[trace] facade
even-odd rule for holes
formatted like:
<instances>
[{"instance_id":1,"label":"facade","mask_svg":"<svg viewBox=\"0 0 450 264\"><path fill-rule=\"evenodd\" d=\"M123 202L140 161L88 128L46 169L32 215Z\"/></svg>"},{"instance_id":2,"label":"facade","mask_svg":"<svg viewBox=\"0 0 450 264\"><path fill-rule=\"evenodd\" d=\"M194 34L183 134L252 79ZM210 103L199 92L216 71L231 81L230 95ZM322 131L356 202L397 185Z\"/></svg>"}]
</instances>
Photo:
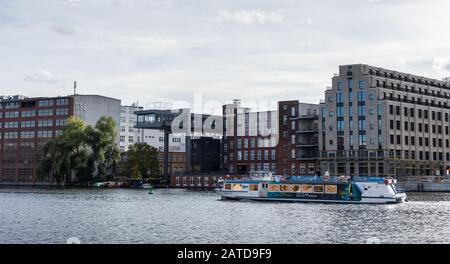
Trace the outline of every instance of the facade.
<instances>
[{"instance_id":1,"label":"facade","mask_svg":"<svg viewBox=\"0 0 450 264\"><path fill-rule=\"evenodd\" d=\"M142 142L144 142L156 148L159 152L164 152L164 131L156 129L140 129L140 137L142 138ZM180 153L186 153L186 137L181 134L169 134L169 152Z\"/></svg>"},{"instance_id":2,"label":"facade","mask_svg":"<svg viewBox=\"0 0 450 264\"><path fill-rule=\"evenodd\" d=\"M277 165L276 148L278 141L278 115L277 111L251 112L250 108L242 107L240 101L236 100L231 104L223 105L223 166L224 170L231 174L245 174L251 171L277 171Z\"/></svg>"},{"instance_id":3,"label":"facade","mask_svg":"<svg viewBox=\"0 0 450 264\"><path fill-rule=\"evenodd\" d=\"M234 104L223 105L224 125L223 148L223 167L229 174L247 174L252 171L268 171L282 175L314 175L319 171L318 140L318 105L301 103L297 101L282 101L278 103L277 111L253 112L248 108L241 107L239 101L235 101Z\"/></svg>"},{"instance_id":4,"label":"facade","mask_svg":"<svg viewBox=\"0 0 450 264\"><path fill-rule=\"evenodd\" d=\"M95 125L96 121L102 116L112 116L118 125L119 123L120 100L105 97L96 95L72 95L74 96L37 98L28 98L21 96L17 96L1 97L0 104L0 184L33 184L37 183L36 174L36 169L42 156L41 151L41 147L49 141L62 133L62 128L66 123L68 118L72 116L77 116L84 120L87 125Z\"/></svg>"},{"instance_id":5,"label":"facade","mask_svg":"<svg viewBox=\"0 0 450 264\"><path fill-rule=\"evenodd\" d=\"M325 101L321 106L320 146L322 170L337 175L359 175L382 176L389 175L398 177L443 174L449 168L450 162L449 130L450 98L450 83L428 78L367 65L358 64L339 66L339 73L332 78L332 87L325 92Z\"/></svg>"},{"instance_id":6,"label":"facade","mask_svg":"<svg viewBox=\"0 0 450 264\"><path fill-rule=\"evenodd\" d=\"M221 169L220 162L221 133L217 132L216 129L221 132L221 128L216 127L216 123L220 125L221 117L217 116L196 114L191 113L189 109L177 109L173 110L145 110L136 112L137 118L136 128L141 129L142 141L158 149L163 157L165 142L165 135L168 135L168 176L172 178L177 175L185 174L217 172ZM161 157L160 161L161 172L164 160ZM175 162L176 156L180 162ZM180 164L182 158L185 164Z\"/></svg>"},{"instance_id":7,"label":"facade","mask_svg":"<svg viewBox=\"0 0 450 264\"><path fill-rule=\"evenodd\" d=\"M182 175L185 173L186 167L186 153L184 152L169 152L169 164L168 171L169 175L177 176ZM163 164L164 152L158 152L158 157L161 173L163 170Z\"/></svg>"},{"instance_id":8,"label":"facade","mask_svg":"<svg viewBox=\"0 0 450 264\"><path fill-rule=\"evenodd\" d=\"M142 137L141 136L141 130L134 127L136 123L136 116L135 111L143 110L143 108L134 104L129 106L123 105L120 110L120 118L119 147L121 152L125 152L128 151L130 145L141 142Z\"/></svg>"},{"instance_id":9,"label":"facade","mask_svg":"<svg viewBox=\"0 0 450 264\"><path fill-rule=\"evenodd\" d=\"M314 175L320 172L320 163L318 147L319 140L318 137L318 116L319 106L316 104L308 104L297 101L281 101L278 106L279 118L279 132L280 138L277 147L277 173L283 175Z\"/></svg>"}]
</instances>

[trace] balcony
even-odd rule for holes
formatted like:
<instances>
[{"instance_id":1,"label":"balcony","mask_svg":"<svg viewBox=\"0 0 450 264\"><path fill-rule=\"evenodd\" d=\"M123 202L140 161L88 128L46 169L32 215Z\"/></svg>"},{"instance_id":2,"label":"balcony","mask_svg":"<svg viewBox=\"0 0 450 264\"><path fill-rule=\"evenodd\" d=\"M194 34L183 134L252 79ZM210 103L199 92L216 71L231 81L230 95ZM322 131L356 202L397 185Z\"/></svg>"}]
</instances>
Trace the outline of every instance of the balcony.
<instances>
[{"instance_id":1,"label":"balcony","mask_svg":"<svg viewBox=\"0 0 450 264\"><path fill-rule=\"evenodd\" d=\"M300 142L296 144L296 147L305 148L318 148L318 143L306 142Z\"/></svg>"},{"instance_id":2,"label":"balcony","mask_svg":"<svg viewBox=\"0 0 450 264\"><path fill-rule=\"evenodd\" d=\"M296 160L299 161L314 161L318 160L318 157L311 157L307 156L303 156L301 157L297 157Z\"/></svg>"},{"instance_id":3,"label":"balcony","mask_svg":"<svg viewBox=\"0 0 450 264\"><path fill-rule=\"evenodd\" d=\"M296 131L297 134L302 134L317 133L319 132L318 128L304 128L306 129L301 129Z\"/></svg>"},{"instance_id":4,"label":"balcony","mask_svg":"<svg viewBox=\"0 0 450 264\"><path fill-rule=\"evenodd\" d=\"M300 115L296 117L292 117L291 120L313 120L318 119L319 115L316 113L310 113L312 114Z\"/></svg>"}]
</instances>

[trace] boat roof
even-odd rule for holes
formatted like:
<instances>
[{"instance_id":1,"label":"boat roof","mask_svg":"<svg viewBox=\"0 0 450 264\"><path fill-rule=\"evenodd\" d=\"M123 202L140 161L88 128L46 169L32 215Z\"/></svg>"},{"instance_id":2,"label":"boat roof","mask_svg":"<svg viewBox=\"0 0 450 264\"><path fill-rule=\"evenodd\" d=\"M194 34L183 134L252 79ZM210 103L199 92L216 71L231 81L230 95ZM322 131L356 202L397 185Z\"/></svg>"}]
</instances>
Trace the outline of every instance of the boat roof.
<instances>
[{"instance_id":1,"label":"boat roof","mask_svg":"<svg viewBox=\"0 0 450 264\"><path fill-rule=\"evenodd\" d=\"M280 184L287 183L295 184L296 183L307 183L311 184L318 183L316 184L323 183L321 184L330 183L338 184L341 183L348 183L348 179L344 177L330 176L328 180L325 180L323 176L289 176L283 181L278 182L274 180L271 181L258 179L252 180L253 179L233 180L225 180L226 183L246 183L253 184L261 182L265 182L280 183ZM363 182L380 183L384 183L385 178L381 177L363 177L357 176L359 177L348 178L353 182Z\"/></svg>"}]
</instances>

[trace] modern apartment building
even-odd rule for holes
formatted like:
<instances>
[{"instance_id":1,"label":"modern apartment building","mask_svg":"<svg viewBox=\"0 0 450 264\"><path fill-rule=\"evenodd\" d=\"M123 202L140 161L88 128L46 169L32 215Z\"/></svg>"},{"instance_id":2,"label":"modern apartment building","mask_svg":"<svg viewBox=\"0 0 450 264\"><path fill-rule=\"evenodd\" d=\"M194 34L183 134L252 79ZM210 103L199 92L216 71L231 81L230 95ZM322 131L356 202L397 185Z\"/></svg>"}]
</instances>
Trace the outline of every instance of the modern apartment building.
<instances>
[{"instance_id":1,"label":"modern apartment building","mask_svg":"<svg viewBox=\"0 0 450 264\"><path fill-rule=\"evenodd\" d=\"M339 67L339 73L332 78L332 87L325 92L325 100L321 105L321 121L319 141L320 143L322 171L328 171L333 174L384 176L389 175L399 177L407 176L443 174L450 164L449 128L450 98L450 83L415 75L362 64L344 65Z\"/></svg>"},{"instance_id":2,"label":"modern apartment building","mask_svg":"<svg viewBox=\"0 0 450 264\"><path fill-rule=\"evenodd\" d=\"M224 133L223 138L223 168L231 174L246 174L252 171L269 171L282 175L314 175L319 171L318 152L318 105L301 103L297 101L283 101L278 103L278 109L273 111L253 112L248 108L242 107L237 99L234 103L223 106Z\"/></svg>"},{"instance_id":3,"label":"modern apartment building","mask_svg":"<svg viewBox=\"0 0 450 264\"><path fill-rule=\"evenodd\" d=\"M0 102L0 184L33 184L37 183L36 174L36 169L41 158L41 147L50 140L62 133L62 128L66 123L68 118L72 116L80 117L88 125L94 125L101 116L110 116L114 118L118 128L120 115L120 100L96 95L71 95L73 96L53 97L27 98L23 96L2 96Z\"/></svg>"},{"instance_id":4,"label":"modern apartment building","mask_svg":"<svg viewBox=\"0 0 450 264\"><path fill-rule=\"evenodd\" d=\"M136 116L135 111L143 110L143 107L140 107L134 104L128 106L126 105L121 106L120 115L120 122L119 143L120 151L123 152L128 151L130 145L141 142L141 133L140 129L135 128L136 122Z\"/></svg>"}]
</instances>

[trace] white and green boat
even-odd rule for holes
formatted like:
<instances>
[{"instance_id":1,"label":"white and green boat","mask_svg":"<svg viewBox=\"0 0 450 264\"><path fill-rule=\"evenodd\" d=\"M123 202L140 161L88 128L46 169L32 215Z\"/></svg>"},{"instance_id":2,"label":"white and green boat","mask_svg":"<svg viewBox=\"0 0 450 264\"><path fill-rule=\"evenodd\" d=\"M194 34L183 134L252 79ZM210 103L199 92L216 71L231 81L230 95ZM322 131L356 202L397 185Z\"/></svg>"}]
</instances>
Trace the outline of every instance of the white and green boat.
<instances>
[{"instance_id":1,"label":"white and green boat","mask_svg":"<svg viewBox=\"0 0 450 264\"><path fill-rule=\"evenodd\" d=\"M396 187L396 180L391 178L371 177L331 177L327 175L323 177L319 176L292 176L285 178L278 176L273 176L269 173L262 174L258 173L245 179L233 180L225 180L219 181L219 185L216 190L223 199L270 201L299 202L345 203L382 204L394 204L406 201L406 193Z\"/></svg>"}]
</instances>

